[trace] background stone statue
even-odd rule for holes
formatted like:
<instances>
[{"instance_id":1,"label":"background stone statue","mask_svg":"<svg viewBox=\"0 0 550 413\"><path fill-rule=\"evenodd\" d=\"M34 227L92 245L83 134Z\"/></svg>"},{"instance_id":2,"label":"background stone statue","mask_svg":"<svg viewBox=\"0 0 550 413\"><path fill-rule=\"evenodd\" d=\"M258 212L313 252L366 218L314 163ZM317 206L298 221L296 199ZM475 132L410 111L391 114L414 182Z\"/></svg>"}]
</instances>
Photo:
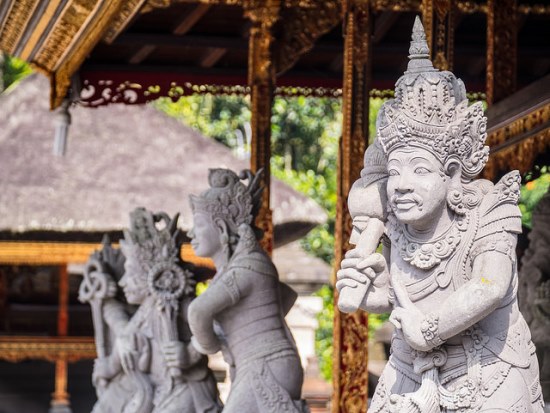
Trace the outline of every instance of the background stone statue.
<instances>
[{"instance_id":1,"label":"background stone statue","mask_svg":"<svg viewBox=\"0 0 550 413\"><path fill-rule=\"evenodd\" d=\"M488 159L489 148L484 145L486 137L486 120L481 102L469 106L463 83L450 72L436 70L429 59L429 51L422 25L417 17L414 25L407 72L396 82L395 98L383 104L377 119L377 153L370 157L380 161L380 149L384 156L386 171L373 170L381 176L370 180L380 188L386 187L386 193L378 195L369 185L368 163L365 167L354 198L368 192L373 199L363 199L363 231L356 235L356 247L347 254L338 273L339 307L344 311L358 307L371 312L391 312L390 320L397 327L392 340L392 353L375 392L368 413L503 412L543 412L543 406L536 355L527 324L518 309L517 295L518 283L515 248L518 234L521 230L521 214L517 205L520 187L520 177L517 171L507 174L495 185L485 180L475 179ZM382 255L362 247L361 239L380 238L381 230L371 235L370 219L385 220L379 204L386 204L389 212L384 225L388 239Z\"/></svg>"},{"instance_id":2,"label":"background stone statue","mask_svg":"<svg viewBox=\"0 0 550 413\"><path fill-rule=\"evenodd\" d=\"M303 373L294 340L283 318L296 299L296 293L279 281L277 272L271 260L258 243L259 232L252 224L260 206L261 192L259 176L247 171L242 172L240 176L227 169L212 169L209 175L210 188L200 195L191 197L194 221L194 227L190 234L192 246L198 256L212 257L218 271L206 291L189 306L189 324L193 334L192 343L201 353L210 354L222 350L225 359L231 366L231 388L223 413L261 413L305 412L309 411L301 396ZM246 187L240 179L249 179Z\"/></svg>"},{"instance_id":3,"label":"background stone statue","mask_svg":"<svg viewBox=\"0 0 550 413\"><path fill-rule=\"evenodd\" d=\"M528 236L529 240L529 245L522 258L522 265L520 273L520 287L519 291L520 307L531 329L533 341L536 345L540 363L542 388L546 399L550 398L550 253L550 189L534 209L532 217L532 229Z\"/></svg>"},{"instance_id":4,"label":"background stone statue","mask_svg":"<svg viewBox=\"0 0 550 413\"><path fill-rule=\"evenodd\" d=\"M154 214L140 207L130 214L130 230L125 231L120 250L113 249L108 244L89 258L79 293L79 300L91 303L98 357L94 363L93 382L99 397L92 413L215 413L221 411L215 379L207 364L207 358L196 351L190 343L190 333L187 321L187 309L195 294L195 284L193 275L181 260L179 254L181 243L178 238L177 215L172 220L164 213ZM121 287L123 294L117 289L117 284Z\"/></svg>"}]
</instances>

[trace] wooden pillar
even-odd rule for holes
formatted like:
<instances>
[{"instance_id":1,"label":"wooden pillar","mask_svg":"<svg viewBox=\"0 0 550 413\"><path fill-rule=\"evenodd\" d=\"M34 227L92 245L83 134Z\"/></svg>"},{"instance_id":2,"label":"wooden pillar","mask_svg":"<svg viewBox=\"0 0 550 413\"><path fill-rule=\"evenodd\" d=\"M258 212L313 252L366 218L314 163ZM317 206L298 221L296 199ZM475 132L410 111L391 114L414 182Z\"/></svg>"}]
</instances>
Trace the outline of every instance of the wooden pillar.
<instances>
[{"instance_id":1,"label":"wooden pillar","mask_svg":"<svg viewBox=\"0 0 550 413\"><path fill-rule=\"evenodd\" d=\"M454 29L454 15L455 11L451 0L422 0L422 9L423 23L429 47L430 47L431 57L435 67L441 70L452 70L453 65Z\"/></svg>"},{"instance_id":2,"label":"wooden pillar","mask_svg":"<svg viewBox=\"0 0 550 413\"><path fill-rule=\"evenodd\" d=\"M371 20L368 0L349 0L344 3L344 35L345 39L344 56L343 101L343 128L339 147L337 189L337 205L335 235L335 272L339 269L340 263L349 246L348 242L352 226L352 222L347 206L347 198L353 182L359 177L363 164L363 155L368 143L370 70L370 60ZM351 315L340 313L337 308L338 295L335 291L333 390L332 413L364 413L367 407L368 375L367 371L368 353L367 342L368 338L367 313L360 311Z\"/></svg>"},{"instance_id":3,"label":"wooden pillar","mask_svg":"<svg viewBox=\"0 0 550 413\"><path fill-rule=\"evenodd\" d=\"M71 413L70 404L70 397L67 390L68 372L68 366L65 356L56 360L55 377L55 391L52 395L51 407L48 413ZM68 312L69 290L69 277L66 264L59 267L58 308L58 321L57 330L58 336L68 336L68 325L69 319Z\"/></svg>"},{"instance_id":4,"label":"wooden pillar","mask_svg":"<svg viewBox=\"0 0 550 413\"><path fill-rule=\"evenodd\" d=\"M248 66L248 81L251 92L251 127L252 131L251 142L251 168L254 173L262 167L264 171L263 180L265 188L263 194L262 205L255 224L264 230L264 237L261 244L270 254L273 248L273 233L272 212L270 206L270 169L271 147L271 113L275 84L275 63L273 57L275 38L273 34L273 27L279 17L281 0L256 0L249 3L245 10L245 14L252 22L250 30Z\"/></svg>"},{"instance_id":5,"label":"wooden pillar","mask_svg":"<svg viewBox=\"0 0 550 413\"><path fill-rule=\"evenodd\" d=\"M487 21L487 63L486 84L487 104L491 105L514 93L516 89L517 75L517 21L518 9L517 0L488 0Z\"/></svg>"}]
</instances>

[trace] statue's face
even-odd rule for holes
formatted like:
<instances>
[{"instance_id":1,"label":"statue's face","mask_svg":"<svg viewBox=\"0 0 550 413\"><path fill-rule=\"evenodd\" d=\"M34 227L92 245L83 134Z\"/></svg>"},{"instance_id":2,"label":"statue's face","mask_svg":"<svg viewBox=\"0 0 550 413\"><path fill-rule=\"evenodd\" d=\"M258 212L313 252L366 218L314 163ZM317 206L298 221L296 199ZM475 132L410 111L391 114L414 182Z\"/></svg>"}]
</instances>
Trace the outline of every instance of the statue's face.
<instances>
[{"instance_id":1,"label":"statue's face","mask_svg":"<svg viewBox=\"0 0 550 413\"><path fill-rule=\"evenodd\" d=\"M212 257L223 248L221 242L220 237L221 235L220 230L214 223L210 216L207 214L199 212L195 212L193 216L194 220L193 228L189 231L188 235L191 239L191 244L197 256L204 257Z\"/></svg>"},{"instance_id":2,"label":"statue's face","mask_svg":"<svg viewBox=\"0 0 550 413\"><path fill-rule=\"evenodd\" d=\"M147 285L144 280L143 270L134 254L126 254L126 257L124 267L125 271L123 276L119 281L119 285L123 290L127 300L131 304L142 304L148 293Z\"/></svg>"},{"instance_id":3,"label":"statue's face","mask_svg":"<svg viewBox=\"0 0 550 413\"><path fill-rule=\"evenodd\" d=\"M387 167L389 176L387 186L388 202L397 219L403 223L410 224L413 228L422 229L430 228L436 220L438 220L446 206L446 200L450 179L443 172L443 167L440 161L427 151L419 148L401 148L393 151L389 154Z\"/></svg>"}]
</instances>

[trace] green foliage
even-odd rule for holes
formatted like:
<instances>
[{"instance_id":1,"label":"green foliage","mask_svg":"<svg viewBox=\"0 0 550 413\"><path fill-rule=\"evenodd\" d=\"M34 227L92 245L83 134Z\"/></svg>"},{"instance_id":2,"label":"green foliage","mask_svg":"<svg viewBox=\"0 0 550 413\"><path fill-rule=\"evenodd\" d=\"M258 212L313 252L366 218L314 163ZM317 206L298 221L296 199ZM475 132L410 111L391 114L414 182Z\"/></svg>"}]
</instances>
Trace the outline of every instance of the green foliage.
<instances>
[{"instance_id":1,"label":"green foliage","mask_svg":"<svg viewBox=\"0 0 550 413\"><path fill-rule=\"evenodd\" d=\"M540 200L548 190L550 186L550 172L548 172L548 167L541 168L539 177L535 179L531 179L527 177L528 181L521 187L521 194L519 204L520 211L522 212L522 224L528 228L532 228L531 218L532 220L532 212Z\"/></svg>"},{"instance_id":2,"label":"green foliage","mask_svg":"<svg viewBox=\"0 0 550 413\"><path fill-rule=\"evenodd\" d=\"M334 311L333 300L334 302L333 288L327 284L315 293L315 295L322 298L323 302L323 310L317 315L318 327L315 334L315 348L319 361L319 369L321 374L327 381L331 380L332 373L333 338L333 329Z\"/></svg>"},{"instance_id":3,"label":"green foliage","mask_svg":"<svg viewBox=\"0 0 550 413\"><path fill-rule=\"evenodd\" d=\"M6 54L3 54L3 61L0 68L4 90L7 90L10 86L14 85L22 79L28 75L32 73L30 66L24 61Z\"/></svg>"},{"instance_id":4,"label":"green foliage","mask_svg":"<svg viewBox=\"0 0 550 413\"><path fill-rule=\"evenodd\" d=\"M174 102L169 98L160 98L151 103L154 107L179 120L206 136L211 137L220 142L232 148L237 148L237 139L235 131L240 130L244 135L246 125L250 123L251 115L248 97L233 95L211 95L197 95L185 96Z\"/></svg>"}]
</instances>

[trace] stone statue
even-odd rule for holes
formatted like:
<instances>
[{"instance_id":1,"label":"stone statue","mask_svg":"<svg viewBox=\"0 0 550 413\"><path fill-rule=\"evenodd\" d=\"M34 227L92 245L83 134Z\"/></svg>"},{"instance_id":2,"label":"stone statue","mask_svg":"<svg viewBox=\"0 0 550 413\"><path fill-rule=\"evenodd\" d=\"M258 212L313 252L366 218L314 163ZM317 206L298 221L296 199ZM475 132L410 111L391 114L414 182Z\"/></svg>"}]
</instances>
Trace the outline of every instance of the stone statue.
<instances>
[{"instance_id":1,"label":"stone statue","mask_svg":"<svg viewBox=\"0 0 550 413\"><path fill-rule=\"evenodd\" d=\"M232 385L223 413L278 413L289 412L298 413L310 411L301 397L303 373L294 340L284 319L296 298L296 293L278 280L278 274L271 260L258 243L261 232L252 225L260 205L261 193L259 174L254 175L249 171L243 171L239 176L228 169L212 169L209 175L210 188L199 196L190 196L195 226L189 234L196 255L203 257L211 257L214 261L217 271L207 290L194 300L189 307L189 324L193 335L191 341L198 351L204 354L211 354L221 350L230 367ZM240 179L248 179L248 185L243 184Z\"/></svg>"},{"instance_id":2,"label":"stone statue","mask_svg":"<svg viewBox=\"0 0 550 413\"><path fill-rule=\"evenodd\" d=\"M392 342L392 354L379 382L368 413L543 412L543 407L537 361L528 326L518 309L517 296L518 280L515 250L517 234L521 232L521 215L517 204L520 187L520 177L517 171L507 174L495 185L486 180L475 179L487 161L489 149L484 144L486 137L486 120L481 102L468 106L464 84L451 73L435 69L429 59L429 51L422 25L417 17L413 29L408 68L396 84L395 98L383 104L377 119L377 136L373 151L366 158L375 160L374 165L367 164L359 181L350 195L350 210L354 204L355 248L347 253L338 273L339 307L342 311L358 308L371 312L391 312L390 319L396 327ZM374 251L380 238L385 232L382 255ZM385 230L370 225L371 219L385 222ZM385 159L385 172L380 169L381 159ZM361 200L362 194L367 194L372 198Z\"/></svg>"},{"instance_id":3,"label":"stone statue","mask_svg":"<svg viewBox=\"0 0 550 413\"><path fill-rule=\"evenodd\" d=\"M190 343L191 336L187 322L187 309L195 294L195 283L193 275L179 257L181 243L176 225L177 215L172 220L164 213L154 214L142 208L138 208L130 214L131 225L120 244L120 250L115 250L106 242L103 249L93 254L87 264L78 299L91 304L98 358L94 363L93 380L99 398L92 413L216 413L222 410L214 377L207 365L207 358L196 351ZM117 282L123 291L123 295L117 290Z\"/></svg>"},{"instance_id":4,"label":"stone statue","mask_svg":"<svg viewBox=\"0 0 550 413\"><path fill-rule=\"evenodd\" d=\"M522 264L520 272L520 284L519 293L520 307L531 329L534 343L536 344L540 362L542 389L547 400L550 396L550 261L550 189L536 206L532 216L532 229L528 236L530 243L522 258Z\"/></svg>"}]
</instances>

